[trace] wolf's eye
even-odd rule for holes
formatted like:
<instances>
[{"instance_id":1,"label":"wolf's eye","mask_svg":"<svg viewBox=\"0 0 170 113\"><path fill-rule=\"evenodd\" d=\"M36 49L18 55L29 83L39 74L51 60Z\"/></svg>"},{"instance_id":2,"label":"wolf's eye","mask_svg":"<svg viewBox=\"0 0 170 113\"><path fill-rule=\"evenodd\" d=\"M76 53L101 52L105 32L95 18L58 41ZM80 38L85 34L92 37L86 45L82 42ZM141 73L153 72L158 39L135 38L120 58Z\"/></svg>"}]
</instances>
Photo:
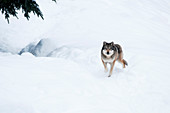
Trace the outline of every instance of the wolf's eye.
<instances>
[{"instance_id":1,"label":"wolf's eye","mask_svg":"<svg viewBox=\"0 0 170 113\"><path fill-rule=\"evenodd\" d=\"M106 45L105 47L104 45L104 49L107 49Z\"/></svg>"}]
</instances>

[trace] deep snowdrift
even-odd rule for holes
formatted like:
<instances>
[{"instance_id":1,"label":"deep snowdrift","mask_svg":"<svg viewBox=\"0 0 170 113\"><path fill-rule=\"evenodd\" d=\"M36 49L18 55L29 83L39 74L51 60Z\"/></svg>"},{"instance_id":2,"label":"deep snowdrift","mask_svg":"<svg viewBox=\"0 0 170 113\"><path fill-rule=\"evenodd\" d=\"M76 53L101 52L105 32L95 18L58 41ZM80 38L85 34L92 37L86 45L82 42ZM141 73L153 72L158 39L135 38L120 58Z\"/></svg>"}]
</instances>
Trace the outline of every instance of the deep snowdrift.
<instances>
[{"instance_id":1,"label":"deep snowdrift","mask_svg":"<svg viewBox=\"0 0 170 113\"><path fill-rule=\"evenodd\" d=\"M19 56L20 55L25 52L29 52L33 54L35 56L44 57L48 56L48 54L54 50L55 48L56 50L57 45L56 47L55 43L51 42L53 41L49 39L44 39L40 40L37 44L36 42L31 43L24 48L19 52Z\"/></svg>"},{"instance_id":2,"label":"deep snowdrift","mask_svg":"<svg viewBox=\"0 0 170 113\"><path fill-rule=\"evenodd\" d=\"M157 1L153 0L147 1L140 0L136 1L132 0L125 1L107 0L59 0L56 6L52 1L42 0L39 1L40 7L44 13L45 21L32 16L30 22L20 16L18 20L11 18L9 26L2 16L0 19L0 77L0 113L169 113L170 109L170 82L170 73L169 69L170 55L169 46L170 40L170 22L170 13L169 0L165 0ZM122 45L124 53L124 57L128 62L129 66L125 69L122 69L122 65L117 62L114 68L112 77L108 79L108 73L104 73L103 65L100 60L100 53L101 45L104 40L109 41L113 41Z\"/></svg>"}]
</instances>

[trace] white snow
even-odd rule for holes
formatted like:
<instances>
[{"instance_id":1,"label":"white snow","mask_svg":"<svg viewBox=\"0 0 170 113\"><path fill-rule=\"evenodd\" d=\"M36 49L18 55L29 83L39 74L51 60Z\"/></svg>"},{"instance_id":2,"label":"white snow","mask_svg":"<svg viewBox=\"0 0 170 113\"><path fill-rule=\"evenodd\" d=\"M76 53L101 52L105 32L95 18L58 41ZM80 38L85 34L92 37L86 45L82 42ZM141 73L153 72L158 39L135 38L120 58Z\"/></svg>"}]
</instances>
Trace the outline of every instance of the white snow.
<instances>
[{"instance_id":1,"label":"white snow","mask_svg":"<svg viewBox=\"0 0 170 113\"><path fill-rule=\"evenodd\" d=\"M0 104L0 113L169 113L170 109L170 69L169 71L170 63L170 37L170 4L169 0L151 0L147 1L141 0L79 0L60 0L56 4L49 0L37 0L44 15L45 21L32 15L29 22L19 13L19 20L12 17L9 25L2 15L0 18ZM128 63L128 67L123 69L121 64L116 62L112 76L108 78L108 73L104 73L104 68L100 59L100 53L103 41L113 41L120 44L123 48L124 54L124 58Z\"/></svg>"}]
</instances>

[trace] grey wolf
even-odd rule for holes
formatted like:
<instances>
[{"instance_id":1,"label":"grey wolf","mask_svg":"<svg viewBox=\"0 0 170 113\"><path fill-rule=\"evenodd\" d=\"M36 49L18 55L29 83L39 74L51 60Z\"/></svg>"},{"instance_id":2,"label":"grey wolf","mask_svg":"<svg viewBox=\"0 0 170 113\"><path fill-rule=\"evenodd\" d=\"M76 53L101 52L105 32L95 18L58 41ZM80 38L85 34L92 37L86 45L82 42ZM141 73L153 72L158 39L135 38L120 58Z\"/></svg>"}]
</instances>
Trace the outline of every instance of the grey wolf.
<instances>
[{"instance_id":1,"label":"grey wolf","mask_svg":"<svg viewBox=\"0 0 170 113\"><path fill-rule=\"evenodd\" d=\"M112 75L113 68L115 64L116 61L118 61L123 64L123 68L125 68L125 64L127 67L128 65L127 61L123 59L123 54L122 47L118 44L114 44L114 42L106 43L108 42L104 41L103 44L101 51L101 59L104 66L105 72L106 72L108 71L107 64L110 64L111 66L109 74L108 78L109 77Z\"/></svg>"}]
</instances>

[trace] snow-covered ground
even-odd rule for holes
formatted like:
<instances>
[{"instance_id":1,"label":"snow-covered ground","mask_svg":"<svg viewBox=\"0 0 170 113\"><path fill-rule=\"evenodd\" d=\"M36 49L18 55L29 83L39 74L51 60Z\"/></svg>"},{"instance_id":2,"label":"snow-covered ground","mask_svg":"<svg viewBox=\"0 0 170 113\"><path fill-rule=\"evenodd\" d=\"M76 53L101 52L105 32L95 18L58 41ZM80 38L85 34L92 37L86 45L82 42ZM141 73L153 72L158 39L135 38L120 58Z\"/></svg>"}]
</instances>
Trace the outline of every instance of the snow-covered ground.
<instances>
[{"instance_id":1,"label":"snow-covered ground","mask_svg":"<svg viewBox=\"0 0 170 113\"><path fill-rule=\"evenodd\" d=\"M0 17L0 104L0 113L169 113L170 109L170 49L170 6L170 1L168 0L106 0L60 0L56 4L49 0L37 0L44 15L45 21L32 15L29 22L19 13L19 20L11 17L9 25L2 15ZM128 62L129 66L125 69L122 69L122 65L118 63L115 65L112 76L108 78L108 73L104 73L104 69L100 57L100 49L104 40L107 41L113 41L122 45L124 53L124 57Z\"/></svg>"}]
</instances>

